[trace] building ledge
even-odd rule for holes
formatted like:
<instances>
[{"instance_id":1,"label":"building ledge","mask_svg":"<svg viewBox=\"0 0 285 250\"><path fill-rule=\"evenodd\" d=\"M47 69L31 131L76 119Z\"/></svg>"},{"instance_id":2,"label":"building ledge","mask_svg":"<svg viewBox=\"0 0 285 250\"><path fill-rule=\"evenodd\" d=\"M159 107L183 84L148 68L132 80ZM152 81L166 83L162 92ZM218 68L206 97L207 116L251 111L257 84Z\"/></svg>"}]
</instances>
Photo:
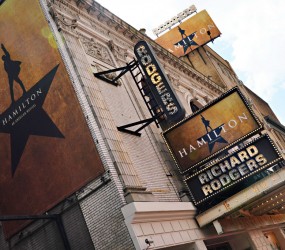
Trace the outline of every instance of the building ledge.
<instances>
[{"instance_id":1,"label":"building ledge","mask_svg":"<svg viewBox=\"0 0 285 250\"><path fill-rule=\"evenodd\" d=\"M133 223L153 221L165 221L183 219L193 219L196 212L196 209L192 203L188 202L132 202L122 208L122 212L126 220L130 221Z\"/></svg>"}]
</instances>

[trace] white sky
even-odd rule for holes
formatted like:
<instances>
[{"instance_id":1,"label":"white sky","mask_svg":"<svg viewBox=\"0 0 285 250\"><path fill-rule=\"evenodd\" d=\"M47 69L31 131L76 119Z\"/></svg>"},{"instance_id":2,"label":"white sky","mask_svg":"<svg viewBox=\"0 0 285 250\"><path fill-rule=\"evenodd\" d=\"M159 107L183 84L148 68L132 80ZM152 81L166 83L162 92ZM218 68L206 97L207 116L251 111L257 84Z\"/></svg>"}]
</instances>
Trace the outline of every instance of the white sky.
<instances>
[{"instance_id":1,"label":"white sky","mask_svg":"<svg viewBox=\"0 0 285 250\"><path fill-rule=\"evenodd\" d=\"M285 62L281 63L285 56L285 0L274 0L270 1L260 0L195 0L190 1L186 0L165 0L161 1L149 0L138 1L134 0L97 0L100 4L132 26L138 29L145 28L149 37L153 38L157 37L152 32L152 30L185 9L194 4L198 11L206 9L218 28L222 33L221 37L217 38L210 46L225 59L229 61L239 78L250 88L263 98L271 107L281 122L285 125Z\"/></svg>"}]
</instances>

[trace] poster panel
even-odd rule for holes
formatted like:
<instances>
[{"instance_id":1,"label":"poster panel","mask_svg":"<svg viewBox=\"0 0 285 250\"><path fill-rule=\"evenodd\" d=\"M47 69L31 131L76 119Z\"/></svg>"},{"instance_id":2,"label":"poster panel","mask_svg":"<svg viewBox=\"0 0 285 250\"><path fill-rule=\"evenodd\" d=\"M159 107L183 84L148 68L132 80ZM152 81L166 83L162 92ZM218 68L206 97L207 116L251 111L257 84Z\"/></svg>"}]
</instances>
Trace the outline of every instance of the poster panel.
<instances>
[{"instance_id":1,"label":"poster panel","mask_svg":"<svg viewBox=\"0 0 285 250\"><path fill-rule=\"evenodd\" d=\"M221 151L236 142L248 136L262 128L260 123L246 102L238 88L234 88L227 92L219 98L210 103L202 109L190 116L186 118L162 134L171 153L174 158L181 173L183 173L196 166L204 163Z\"/></svg>"},{"instance_id":2,"label":"poster panel","mask_svg":"<svg viewBox=\"0 0 285 250\"><path fill-rule=\"evenodd\" d=\"M159 37L155 41L160 45L176 56L179 57L184 56L199 47L213 40L221 35L221 33L205 9L193 16Z\"/></svg>"},{"instance_id":3,"label":"poster panel","mask_svg":"<svg viewBox=\"0 0 285 250\"><path fill-rule=\"evenodd\" d=\"M0 215L38 215L45 212L89 182L103 173L104 169L71 82L62 60L52 33L37 0L6 0L0 7L0 53L1 57L0 66L0 161L1 168L0 181ZM9 237L21 229L26 222L4 222L5 235Z\"/></svg>"}]
</instances>

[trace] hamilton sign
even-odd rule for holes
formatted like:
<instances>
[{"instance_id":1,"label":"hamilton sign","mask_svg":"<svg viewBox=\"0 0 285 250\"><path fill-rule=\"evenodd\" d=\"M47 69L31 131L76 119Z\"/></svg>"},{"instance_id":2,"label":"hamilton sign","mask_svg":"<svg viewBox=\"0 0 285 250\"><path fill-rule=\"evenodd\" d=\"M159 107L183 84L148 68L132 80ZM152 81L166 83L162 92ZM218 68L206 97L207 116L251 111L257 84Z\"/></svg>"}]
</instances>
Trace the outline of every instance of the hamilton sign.
<instances>
[{"instance_id":1,"label":"hamilton sign","mask_svg":"<svg viewBox=\"0 0 285 250\"><path fill-rule=\"evenodd\" d=\"M175 160L180 171L183 173L194 167L204 163L228 147L259 130L261 126L259 122L247 104L244 98L238 89L234 88L191 116L183 120L163 133L163 136Z\"/></svg>"}]
</instances>

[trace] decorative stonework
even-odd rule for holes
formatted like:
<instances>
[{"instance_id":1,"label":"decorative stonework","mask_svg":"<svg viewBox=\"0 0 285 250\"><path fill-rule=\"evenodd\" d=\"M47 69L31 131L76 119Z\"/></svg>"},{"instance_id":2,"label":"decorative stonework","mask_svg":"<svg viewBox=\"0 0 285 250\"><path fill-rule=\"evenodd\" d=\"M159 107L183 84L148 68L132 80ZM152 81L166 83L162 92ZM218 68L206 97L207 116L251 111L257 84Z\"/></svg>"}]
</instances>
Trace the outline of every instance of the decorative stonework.
<instances>
[{"instance_id":1,"label":"decorative stonework","mask_svg":"<svg viewBox=\"0 0 285 250\"><path fill-rule=\"evenodd\" d=\"M107 48L96 42L92 38L90 39L85 38L81 37L80 39L83 45L83 47L87 55L88 54L90 56L100 60L110 65L115 66L115 65Z\"/></svg>"},{"instance_id":2,"label":"decorative stonework","mask_svg":"<svg viewBox=\"0 0 285 250\"><path fill-rule=\"evenodd\" d=\"M62 29L67 30L73 32L74 32L75 28L78 26L77 22L77 18L66 18L63 14L56 10L56 8L52 6L50 6L49 9L50 14L54 21L57 27L58 31L61 31Z\"/></svg>"},{"instance_id":3,"label":"decorative stonework","mask_svg":"<svg viewBox=\"0 0 285 250\"><path fill-rule=\"evenodd\" d=\"M170 81L174 86L178 87L180 84L179 77L178 77L171 73L167 74L167 76Z\"/></svg>"},{"instance_id":4,"label":"decorative stonework","mask_svg":"<svg viewBox=\"0 0 285 250\"><path fill-rule=\"evenodd\" d=\"M113 54L116 59L119 59L125 61L126 57L128 56L127 49L123 49L116 45L113 40L109 40L108 42L108 46L110 50Z\"/></svg>"}]
</instances>

